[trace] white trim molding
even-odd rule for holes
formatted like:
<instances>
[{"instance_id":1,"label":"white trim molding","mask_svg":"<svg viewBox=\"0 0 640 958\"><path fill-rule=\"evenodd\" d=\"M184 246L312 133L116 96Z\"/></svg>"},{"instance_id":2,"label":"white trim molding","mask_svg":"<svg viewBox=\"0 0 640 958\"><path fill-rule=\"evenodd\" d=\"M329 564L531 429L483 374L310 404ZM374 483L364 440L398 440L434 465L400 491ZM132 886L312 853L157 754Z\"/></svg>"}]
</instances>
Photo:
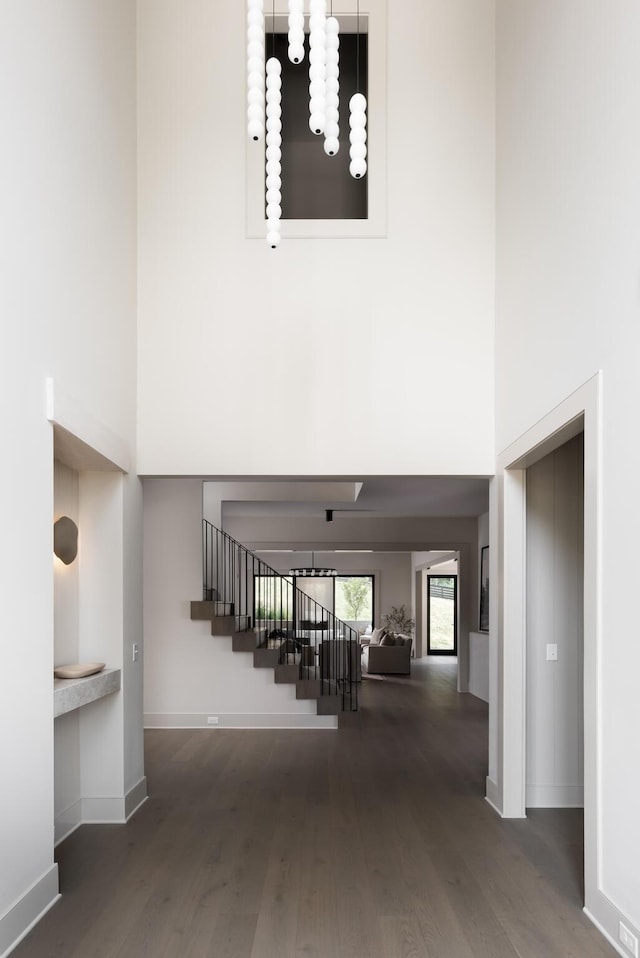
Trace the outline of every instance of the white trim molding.
<instances>
[{"instance_id":1,"label":"white trim molding","mask_svg":"<svg viewBox=\"0 0 640 958\"><path fill-rule=\"evenodd\" d=\"M130 472L130 459L126 443L106 426L98 420L80 403L69 395L51 378L46 378L45 383L46 409L46 417L54 426L63 430L104 461L92 467L98 470L116 469L125 473Z\"/></svg>"},{"instance_id":2,"label":"white trim molding","mask_svg":"<svg viewBox=\"0 0 640 958\"><path fill-rule=\"evenodd\" d=\"M56 816L54 823L54 848L68 837L83 823L82 816L82 800L79 798Z\"/></svg>"},{"instance_id":3,"label":"white trim molding","mask_svg":"<svg viewBox=\"0 0 640 958\"><path fill-rule=\"evenodd\" d=\"M291 713L279 714L264 713L260 714L230 713L225 714L215 713L219 723L209 726L207 714L191 713L149 713L144 716L144 729L159 729L182 728L192 729L207 728L213 731L217 729L280 729L284 728L299 729L337 729L338 723L337 716L330 715L302 714Z\"/></svg>"},{"instance_id":4,"label":"white trim molding","mask_svg":"<svg viewBox=\"0 0 640 958\"><path fill-rule=\"evenodd\" d=\"M146 776L143 776L125 795L124 805L125 821L129 821L136 813L139 809L147 800L148 796Z\"/></svg>"},{"instance_id":5,"label":"white trim molding","mask_svg":"<svg viewBox=\"0 0 640 958\"><path fill-rule=\"evenodd\" d=\"M55 842L56 846L71 835L80 825L93 824L124 824L130 820L147 799L147 782L146 777L142 777L123 797L90 797L80 798L57 816L55 822Z\"/></svg>"},{"instance_id":6,"label":"white trim molding","mask_svg":"<svg viewBox=\"0 0 640 958\"><path fill-rule=\"evenodd\" d=\"M491 581L497 583L491 594L492 638L495 632L498 669L497 689L492 688L491 709L494 721L491 730L490 754L497 756L497 773L494 777L495 789L487 790L487 800L506 817L525 817L527 800L525 777L526 733L526 577L525 573L526 469L580 432L584 431L584 798L585 820L585 910L598 921L603 896L600 887L600 762L601 720L598 690L598 670L601 644L602 452L602 373L598 372L540 420L498 456L496 475L497 490L496 505L491 517L492 531Z\"/></svg>"},{"instance_id":7,"label":"white trim molding","mask_svg":"<svg viewBox=\"0 0 640 958\"><path fill-rule=\"evenodd\" d=\"M579 784L569 785L526 785L526 808L584 808L584 786Z\"/></svg>"},{"instance_id":8,"label":"white trim molding","mask_svg":"<svg viewBox=\"0 0 640 958\"><path fill-rule=\"evenodd\" d=\"M0 918L0 958L6 958L19 943L60 898L58 878L58 866L54 863L31 886Z\"/></svg>"}]
</instances>

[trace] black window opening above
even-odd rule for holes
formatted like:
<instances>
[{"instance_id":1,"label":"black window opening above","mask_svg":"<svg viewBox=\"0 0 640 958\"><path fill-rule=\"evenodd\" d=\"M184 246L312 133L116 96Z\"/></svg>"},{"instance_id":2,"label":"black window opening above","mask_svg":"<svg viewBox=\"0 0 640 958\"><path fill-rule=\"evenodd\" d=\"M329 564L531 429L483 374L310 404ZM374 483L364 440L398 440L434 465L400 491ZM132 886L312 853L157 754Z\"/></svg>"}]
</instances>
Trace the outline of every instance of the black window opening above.
<instances>
[{"instance_id":1,"label":"black window opening above","mask_svg":"<svg viewBox=\"0 0 640 958\"><path fill-rule=\"evenodd\" d=\"M284 32L266 36L266 57L275 55L282 63L282 180L281 195L282 219L368 219L368 175L356 180L349 172L349 99L358 91L357 66L359 60L359 91L367 97L368 55L368 37L366 33L360 34L358 56L358 37L354 32L340 35L340 101L339 105L340 151L331 158L324 151L324 136L313 134L309 128L309 80L308 35L306 36L305 61L294 66L288 59L288 38Z\"/></svg>"}]
</instances>

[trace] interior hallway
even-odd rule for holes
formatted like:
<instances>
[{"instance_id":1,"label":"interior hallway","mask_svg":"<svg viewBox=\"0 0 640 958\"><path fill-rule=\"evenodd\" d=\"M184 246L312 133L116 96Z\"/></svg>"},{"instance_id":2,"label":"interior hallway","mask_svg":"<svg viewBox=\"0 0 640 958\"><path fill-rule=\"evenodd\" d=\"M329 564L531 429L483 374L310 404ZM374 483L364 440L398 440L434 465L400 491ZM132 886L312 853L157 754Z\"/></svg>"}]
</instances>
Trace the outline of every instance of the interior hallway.
<instances>
[{"instance_id":1,"label":"interior hallway","mask_svg":"<svg viewBox=\"0 0 640 958\"><path fill-rule=\"evenodd\" d=\"M580 811L535 811L527 821L501 821L483 799L487 748L487 706L476 697L455 693L455 663L423 660L412 663L412 677L364 678L359 713L348 716L339 731L275 730L156 730L146 733L146 761L150 798L128 826L90 826L79 829L57 849L63 898L13 953L18 958L285 958L591 958L616 954L582 913L582 817Z\"/></svg>"}]
</instances>

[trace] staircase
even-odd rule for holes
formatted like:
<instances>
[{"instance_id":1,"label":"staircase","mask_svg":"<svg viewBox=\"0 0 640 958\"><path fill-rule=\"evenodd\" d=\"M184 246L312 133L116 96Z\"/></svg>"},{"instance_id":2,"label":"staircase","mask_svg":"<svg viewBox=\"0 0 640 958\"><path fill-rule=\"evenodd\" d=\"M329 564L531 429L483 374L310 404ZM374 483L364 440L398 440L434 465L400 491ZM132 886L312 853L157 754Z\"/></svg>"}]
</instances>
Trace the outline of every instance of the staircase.
<instances>
[{"instance_id":1,"label":"staircase","mask_svg":"<svg viewBox=\"0 0 640 958\"><path fill-rule=\"evenodd\" d=\"M212 636L231 637L233 652L253 653L253 668L273 669L275 684L295 684L297 699L315 700L317 715L338 715L343 711L357 711L357 665L360 652L357 632L301 590L295 587L292 579L279 573L223 531L203 519L203 599L191 602L191 620L210 620Z\"/></svg>"}]
</instances>

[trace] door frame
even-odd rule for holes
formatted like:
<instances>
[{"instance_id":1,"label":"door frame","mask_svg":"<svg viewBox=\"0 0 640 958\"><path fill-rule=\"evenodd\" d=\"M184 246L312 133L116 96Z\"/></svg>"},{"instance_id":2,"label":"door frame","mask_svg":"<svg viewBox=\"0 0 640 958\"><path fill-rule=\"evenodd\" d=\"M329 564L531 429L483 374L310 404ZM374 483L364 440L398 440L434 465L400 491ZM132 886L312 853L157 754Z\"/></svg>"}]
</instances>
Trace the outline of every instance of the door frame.
<instances>
[{"instance_id":1,"label":"door frame","mask_svg":"<svg viewBox=\"0 0 640 958\"><path fill-rule=\"evenodd\" d=\"M584 434L584 851L585 911L601 911L603 895L600 889L599 860L600 839L599 808L601 717L597 692L597 680L601 648L602 450L602 378L599 372L541 419L499 455L491 492L491 542L497 546L491 550L491 581L497 584L490 594L491 641L490 654L490 745L487 799L503 817L526 818L525 802L526 744L526 469L583 430Z\"/></svg>"}]
</instances>

